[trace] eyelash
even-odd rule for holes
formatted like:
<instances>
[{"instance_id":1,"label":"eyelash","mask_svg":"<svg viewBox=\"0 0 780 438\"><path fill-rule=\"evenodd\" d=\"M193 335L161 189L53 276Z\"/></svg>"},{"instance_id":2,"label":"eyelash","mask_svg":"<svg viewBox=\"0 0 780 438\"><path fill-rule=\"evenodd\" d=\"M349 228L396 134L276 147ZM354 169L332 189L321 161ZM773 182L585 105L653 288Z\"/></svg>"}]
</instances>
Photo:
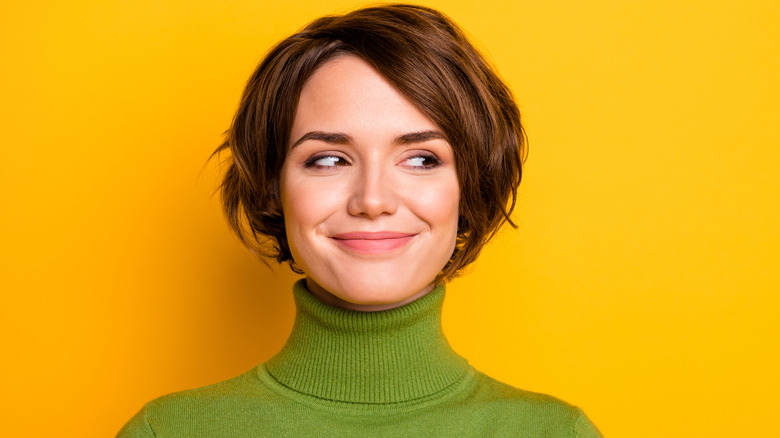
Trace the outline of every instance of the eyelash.
<instances>
[{"instance_id":1,"label":"eyelash","mask_svg":"<svg viewBox=\"0 0 780 438\"><path fill-rule=\"evenodd\" d=\"M341 166L349 164L346 159L340 156L332 154L325 154L321 155L316 155L309 158L304 162L304 168L313 168L326 169ZM337 160L342 164L336 164L332 166L328 166L319 164L317 162L324 159L332 159Z\"/></svg>"},{"instance_id":2,"label":"eyelash","mask_svg":"<svg viewBox=\"0 0 780 438\"><path fill-rule=\"evenodd\" d=\"M442 164L442 161L435 155L431 153L419 153L415 155L408 158L403 161L406 162L415 159L422 159L431 163L427 164L423 164L422 166L408 166L416 169L431 169L437 167Z\"/></svg>"},{"instance_id":3,"label":"eyelash","mask_svg":"<svg viewBox=\"0 0 780 438\"><path fill-rule=\"evenodd\" d=\"M338 155L330 154L323 154L321 155L315 155L307 159L304 163L304 168L325 169L329 169L350 164L345 158ZM431 153L418 153L403 160L402 163L405 163L411 160L422 159L423 161L422 166L404 166L409 168L418 170L423 169L431 169L437 167L442 164L442 161L435 155ZM326 165L318 164L318 162L325 159L329 159L335 164L331 165ZM425 165L425 161L430 162Z\"/></svg>"}]
</instances>

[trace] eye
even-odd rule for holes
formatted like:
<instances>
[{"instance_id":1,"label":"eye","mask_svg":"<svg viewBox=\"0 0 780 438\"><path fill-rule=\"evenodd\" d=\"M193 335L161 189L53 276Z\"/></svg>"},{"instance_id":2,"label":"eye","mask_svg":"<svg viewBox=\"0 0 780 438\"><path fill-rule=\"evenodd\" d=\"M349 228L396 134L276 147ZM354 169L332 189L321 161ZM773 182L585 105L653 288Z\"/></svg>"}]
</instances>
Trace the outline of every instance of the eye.
<instances>
[{"instance_id":1,"label":"eye","mask_svg":"<svg viewBox=\"0 0 780 438\"><path fill-rule=\"evenodd\" d=\"M339 166L345 166L349 163L342 157L335 155L315 155L307 160L304 164L306 168L333 168Z\"/></svg>"},{"instance_id":2,"label":"eye","mask_svg":"<svg viewBox=\"0 0 780 438\"><path fill-rule=\"evenodd\" d=\"M441 160L433 154L428 153L426 154L418 154L414 156L405 159L402 163L404 166L416 169L426 169L433 168L441 164Z\"/></svg>"}]
</instances>

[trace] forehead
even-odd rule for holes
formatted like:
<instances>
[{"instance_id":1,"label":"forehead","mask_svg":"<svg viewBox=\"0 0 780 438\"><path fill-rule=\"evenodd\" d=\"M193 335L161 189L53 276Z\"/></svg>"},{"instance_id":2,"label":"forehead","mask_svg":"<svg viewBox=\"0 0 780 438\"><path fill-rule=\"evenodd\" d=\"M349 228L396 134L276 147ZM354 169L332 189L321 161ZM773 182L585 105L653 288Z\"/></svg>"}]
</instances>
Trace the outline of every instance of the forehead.
<instances>
[{"instance_id":1,"label":"forehead","mask_svg":"<svg viewBox=\"0 0 780 438\"><path fill-rule=\"evenodd\" d=\"M438 129L434 123L427 117L405 96L401 93L380 73L360 57L353 55L341 55L322 64L305 83L300 94L291 131L290 142L309 131L314 130L333 132L346 132L351 135L388 133L401 134L406 132Z\"/></svg>"}]
</instances>

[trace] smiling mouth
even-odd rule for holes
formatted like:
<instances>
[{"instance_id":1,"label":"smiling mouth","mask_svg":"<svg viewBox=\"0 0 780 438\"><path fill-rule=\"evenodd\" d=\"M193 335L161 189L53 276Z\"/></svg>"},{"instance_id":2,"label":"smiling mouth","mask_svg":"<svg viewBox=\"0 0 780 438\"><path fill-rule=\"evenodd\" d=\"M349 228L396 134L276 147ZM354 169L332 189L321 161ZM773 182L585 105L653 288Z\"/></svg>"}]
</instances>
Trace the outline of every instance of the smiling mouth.
<instances>
[{"instance_id":1,"label":"smiling mouth","mask_svg":"<svg viewBox=\"0 0 780 438\"><path fill-rule=\"evenodd\" d=\"M397 232L350 232L348 233L343 233L332 236L332 239L345 248L361 254L382 254L391 252L401 248L407 244L416 234L403 233Z\"/></svg>"}]
</instances>

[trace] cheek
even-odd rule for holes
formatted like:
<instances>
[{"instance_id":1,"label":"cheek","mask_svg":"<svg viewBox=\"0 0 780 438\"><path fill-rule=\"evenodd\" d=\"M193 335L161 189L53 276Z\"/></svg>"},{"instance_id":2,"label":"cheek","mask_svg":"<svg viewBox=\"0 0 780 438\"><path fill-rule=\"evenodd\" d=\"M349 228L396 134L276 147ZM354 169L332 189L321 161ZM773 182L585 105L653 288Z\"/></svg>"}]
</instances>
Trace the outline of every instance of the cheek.
<instances>
[{"instance_id":1,"label":"cheek","mask_svg":"<svg viewBox=\"0 0 780 438\"><path fill-rule=\"evenodd\" d=\"M282 190L282 208L286 225L289 231L310 222L316 215L316 208L306 208L307 205L316 207L316 204L312 204L308 198L306 191L300 190L295 186L290 187L288 183L286 190Z\"/></svg>"},{"instance_id":2,"label":"cheek","mask_svg":"<svg viewBox=\"0 0 780 438\"><path fill-rule=\"evenodd\" d=\"M423 219L433 227L441 228L442 232L446 231L455 234L457 230L457 225L459 214L460 192L456 177L452 177L439 182L436 184L424 185L419 185L411 198L416 210Z\"/></svg>"},{"instance_id":3,"label":"cheek","mask_svg":"<svg viewBox=\"0 0 780 438\"><path fill-rule=\"evenodd\" d=\"M303 232L308 222L312 220L312 210L305 207L308 203L307 194L302 184L283 170L280 182L281 201L287 239L289 247L294 259L298 259L304 246L302 240Z\"/></svg>"},{"instance_id":4,"label":"cheek","mask_svg":"<svg viewBox=\"0 0 780 438\"><path fill-rule=\"evenodd\" d=\"M342 202L343 191L325 182L319 182L291 177L282 179L281 191L282 207L288 238L300 238L300 236L314 233L319 225L336 210Z\"/></svg>"}]
</instances>

